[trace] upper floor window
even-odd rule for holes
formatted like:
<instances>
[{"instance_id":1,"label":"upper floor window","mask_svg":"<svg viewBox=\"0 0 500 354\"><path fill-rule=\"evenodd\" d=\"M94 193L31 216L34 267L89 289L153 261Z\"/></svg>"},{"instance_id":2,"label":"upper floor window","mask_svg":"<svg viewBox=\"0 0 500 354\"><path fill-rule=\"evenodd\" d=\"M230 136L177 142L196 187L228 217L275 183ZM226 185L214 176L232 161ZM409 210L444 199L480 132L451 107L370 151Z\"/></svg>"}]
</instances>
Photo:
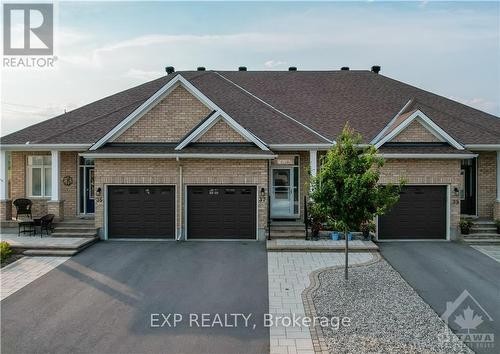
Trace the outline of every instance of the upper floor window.
<instances>
[{"instance_id":1,"label":"upper floor window","mask_svg":"<svg viewBox=\"0 0 500 354\"><path fill-rule=\"evenodd\" d=\"M52 182L51 179L51 156L46 156L40 155L38 156L28 156L27 161L27 193L29 197L50 197L51 195Z\"/></svg>"}]
</instances>

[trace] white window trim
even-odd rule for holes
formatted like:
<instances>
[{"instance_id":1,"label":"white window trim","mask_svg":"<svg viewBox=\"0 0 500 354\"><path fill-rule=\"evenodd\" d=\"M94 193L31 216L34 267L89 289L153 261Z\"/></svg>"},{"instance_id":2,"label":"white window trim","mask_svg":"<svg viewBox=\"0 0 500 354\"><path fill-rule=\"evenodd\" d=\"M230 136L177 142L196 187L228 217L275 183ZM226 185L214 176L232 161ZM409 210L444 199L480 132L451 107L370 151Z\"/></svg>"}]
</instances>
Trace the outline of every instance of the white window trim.
<instances>
[{"instance_id":1,"label":"white window trim","mask_svg":"<svg viewBox=\"0 0 500 354\"><path fill-rule=\"evenodd\" d=\"M417 110L412 114L404 121L392 131L376 143L375 146L378 149L385 143L391 140L404 130L411 123L417 118L424 126L427 129L432 133L441 139L447 142L454 147L459 150L464 150L463 146L448 134L421 111Z\"/></svg>"},{"instance_id":2,"label":"white window trim","mask_svg":"<svg viewBox=\"0 0 500 354\"><path fill-rule=\"evenodd\" d=\"M45 170L48 169L52 171L52 164L48 165L43 163L39 165L30 165L28 161L30 157L39 157L37 156L46 157L51 155L30 155L26 157L26 195L31 198L46 199L50 199L52 196L52 190L50 195L47 195L45 189L46 185L45 174ZM41 179L40 184L41 182L41 195L33 195L32 191L33 173L33 169L41 169ZM52 178L50 182L52 187Z\"/></svg>"}]
</instances>

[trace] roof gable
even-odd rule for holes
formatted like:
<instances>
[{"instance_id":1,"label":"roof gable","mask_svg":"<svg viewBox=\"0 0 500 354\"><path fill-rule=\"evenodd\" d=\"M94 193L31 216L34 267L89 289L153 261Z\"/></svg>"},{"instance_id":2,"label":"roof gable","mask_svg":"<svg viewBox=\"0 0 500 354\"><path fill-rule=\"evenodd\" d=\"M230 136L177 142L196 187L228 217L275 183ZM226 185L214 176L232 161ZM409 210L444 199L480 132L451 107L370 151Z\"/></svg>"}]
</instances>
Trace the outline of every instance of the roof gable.
<instances>
[{"instance_id":1,"label":"roof gable","mask_svg":"<svg viewBox=\"0 0 500 354\"><path fill-rule=\"evenodd\" d=\"M460 150L464 150L464 147L440 127L420 110L415 110L402 114L395 119L378 142L375 143L375 147L379 148L387 142L391 141L406 129L409 128L412 123L417 122L421 127L426 129L426 130L440 141L448 143L455 148ZM417 129L421 129L418 125Z\"/></svg>"},{"instance_id":2,"label":"roof gable","mask_svg":"<svg viewBox=\"0 0 500 354\"><path fill-rule=\"evenodd\" d=\"M127 117L89 149L91 150L95 150L102 146L107 142L111 141L122 134L126 129L132 125L161 101L180 85L182 85L186 90L200 101L209 109L216 112L205 123L210 121L220 115L221 116L234 127L235 127L249 140L253 142L263 150L268 150L267 145L240 125L198 89L187 80L179 74L178 74Z\"/></svg>"},{"instance_id":3,"label":"roof gable","mask_svg":"<svg viewBox=\"0 0 500 354\"><path fill-rule=\"evenodd\" d=\"M211 143L243 143L248 142L248 139L241 135L237 130L233 128L220 116L219 119L215 121L213 125L206 130L199 136L193 140L194 142Z\"/></svg>"}]
</instances>

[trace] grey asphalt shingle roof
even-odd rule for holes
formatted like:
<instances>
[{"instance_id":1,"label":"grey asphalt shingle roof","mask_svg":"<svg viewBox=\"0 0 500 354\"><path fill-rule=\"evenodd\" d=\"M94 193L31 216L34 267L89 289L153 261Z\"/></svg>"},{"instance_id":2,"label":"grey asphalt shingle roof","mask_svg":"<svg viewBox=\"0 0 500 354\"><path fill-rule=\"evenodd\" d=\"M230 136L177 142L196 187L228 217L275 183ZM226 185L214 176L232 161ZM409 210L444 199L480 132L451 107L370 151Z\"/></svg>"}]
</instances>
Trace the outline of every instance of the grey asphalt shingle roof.
<instances>
[{"instance_id":1,"label":"grey asphalt shingle roof","mask_svg":"<svg viewBox=\"0 0 500 354\"><path fill-rule=\"evenodd\" d=\"M175 150L176 143L169 146L164 145L152 146L142 146L122 144L115 145L111 144L111 145L104 146L96 150L90 152L100 154L107 154L111 153L116 154L197 154L201 153L206 154L242 154L263 155L263 156L275 154L271 151L267 150L263 150L256 146L248 146L244 145L238 146L233 145L229 146L212 146L208 144L198 145L191 145L186 147L181 150Z\"/></svg>"},{"instance_id":2,"label":"grey asphalt shingle roof","mask_svg":"<svg viewBox=\"0 0 500 354\"><path fill-rule=\"evenodd\" d=\"M241 125L268 144L317 143L328 142L319 135L304 127L301 123L333 141L339 133L347 120L355 130L360 132L368 142L379 133L410 99L415 100L407 110L420 109L459 142L467 144L500 144L500 118L440 96L369 71L298 71L294 72L250 71L245 72L211 71L200 72L189 71L175 73L110 96L1 138L1 144L23 144L27 142L40 144L59 143L94 143L102 137L170 80L179 73L219 106ZM299 124L284 115L292 116Z\"/></svg>"}]
</instances>

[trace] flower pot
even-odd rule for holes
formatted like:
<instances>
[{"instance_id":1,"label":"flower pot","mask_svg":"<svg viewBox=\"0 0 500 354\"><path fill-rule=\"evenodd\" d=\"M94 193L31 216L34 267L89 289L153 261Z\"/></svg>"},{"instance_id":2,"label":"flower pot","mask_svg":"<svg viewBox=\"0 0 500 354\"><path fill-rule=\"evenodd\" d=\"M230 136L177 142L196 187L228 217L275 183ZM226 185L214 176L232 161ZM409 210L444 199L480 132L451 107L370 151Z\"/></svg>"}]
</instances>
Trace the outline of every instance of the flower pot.
<instances>
[{"instance_id":1,"label":"flower pot","mask_svg":"<svg viewBox=\"0 0 500 354\"><path fill-rule=\"evenodd\" d=\"M350 231L347 235L349 241L351 241L353 238L353 236L351 232Z\"/></svg>"},{"instance_id":2,"label":"flower pot","mask_svg":"<svg viewBox=\"0 0 500 354\"><path fill-rule=\"evenodd\" d=\"M470 231L470 229L468 228L462 228L461 230L461 234L465 235L469 235Z\"/></svg>"},{"instance_id":3,"label":"flower pot","mask_svg":"<svg viewBox=\"0 0 500 354\"><path fill-rule=\"evenodd\" d=\"M364 240L370 240L370 231L368 230L363 230L362 234L364 238Z\"/></svg>"},{"instance_id":4,"label":"flower pot","mask_svg":"<svg viewBox=\"0 0 500 354\"><path fill-rule=\"evenodd\" d=\"M330 235L332 240L338 241L340 238L339 232L334 231L333 233L332 231Z\"/></svg>"}]
</instances>

